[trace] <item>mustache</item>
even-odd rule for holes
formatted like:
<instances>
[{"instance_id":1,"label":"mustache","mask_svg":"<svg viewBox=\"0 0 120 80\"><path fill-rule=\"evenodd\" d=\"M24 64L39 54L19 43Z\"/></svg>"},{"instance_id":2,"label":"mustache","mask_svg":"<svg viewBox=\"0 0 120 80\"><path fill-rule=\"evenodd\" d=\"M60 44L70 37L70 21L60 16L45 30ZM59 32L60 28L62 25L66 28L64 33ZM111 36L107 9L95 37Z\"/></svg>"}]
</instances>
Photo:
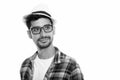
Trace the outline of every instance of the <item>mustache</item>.
<instances>
[{"instance_id":1,"label":"mustache","mask_svg":"<svg viewBox=\"0 0 120 80\"><path fill-rule=\"evenodd\" d=\"M47 38L50 39L52 38L49 36L43 36L39 38L38 41L41 39Z\"/></svg>"}]
</instances>

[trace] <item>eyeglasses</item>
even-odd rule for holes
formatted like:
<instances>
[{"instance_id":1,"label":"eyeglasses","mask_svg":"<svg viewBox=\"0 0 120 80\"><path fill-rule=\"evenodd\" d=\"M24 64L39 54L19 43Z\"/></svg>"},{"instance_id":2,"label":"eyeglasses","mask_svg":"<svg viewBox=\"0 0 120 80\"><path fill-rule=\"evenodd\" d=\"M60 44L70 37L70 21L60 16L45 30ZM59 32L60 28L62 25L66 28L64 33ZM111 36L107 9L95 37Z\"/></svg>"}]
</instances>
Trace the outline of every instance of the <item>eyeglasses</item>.
<instances>
[{"instance_id":1,"label":"eyeglasses","mask_svg":"<svg viewBox=\"0 0 120 80\"><path fill-rule=\"evenodd\" d=\"M40 34L42 29L43 29L45 33L49 33L49 32L53 31L53 26L49 24L47 24L42 27L34 27L30 28L31 31L34 35L39 34Z\"/></svg>"}]
</instances>

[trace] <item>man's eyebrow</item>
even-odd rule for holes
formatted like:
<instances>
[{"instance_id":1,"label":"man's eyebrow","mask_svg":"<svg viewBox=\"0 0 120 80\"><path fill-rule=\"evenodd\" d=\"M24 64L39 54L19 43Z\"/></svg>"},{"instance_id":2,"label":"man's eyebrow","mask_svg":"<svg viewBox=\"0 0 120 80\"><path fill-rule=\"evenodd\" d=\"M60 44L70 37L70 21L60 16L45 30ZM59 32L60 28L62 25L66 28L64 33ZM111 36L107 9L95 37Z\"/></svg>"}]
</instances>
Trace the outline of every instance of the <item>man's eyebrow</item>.
<instances>
[{"instance_id":1,"label":"man's eyebrow","mask_svg":"<svg viewBox=\"0 0 120 80\"><path fill-rule=\"evenodd\" d=\"M30 28L37 27L43 27L47 25L53 25L51 24L46 24L42 26L33 26Z\"/></svg>"},{"instance_id":2,"label":"man's eyebrow","mask_svg":"<svg viewBox=\"0 0 120 80\"><path fill-rule=\"evenodd\" d=\"M53 25L51 24L46 24L43 26L48 25Z\"/></svg>"},{"instance_id":3,"label":"man's eyebrow","mask_svg":"<svg viewBox=\"0 0 120 80\"><path fill-rule=\"evenodd\" d=\"M33 26L30 28L37 27L42 27L40 26Z\"/></svg>"}]
</instances>

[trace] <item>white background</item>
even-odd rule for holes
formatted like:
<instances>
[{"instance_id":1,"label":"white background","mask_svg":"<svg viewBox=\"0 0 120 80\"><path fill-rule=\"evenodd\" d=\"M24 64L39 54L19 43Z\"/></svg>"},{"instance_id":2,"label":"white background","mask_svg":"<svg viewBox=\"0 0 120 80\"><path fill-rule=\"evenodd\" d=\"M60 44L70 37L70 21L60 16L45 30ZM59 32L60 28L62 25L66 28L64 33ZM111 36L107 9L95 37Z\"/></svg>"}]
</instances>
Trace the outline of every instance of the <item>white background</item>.
<instances>
[{"instance_id":1,"label":"white background","mask_svg":"<svg viewBox=\"0 0 120 80\"><path fill-rule=\"evenodd\" d=\"M0 80L20 80L20 77L19 72L21 64L25 58L29 57L30 56L36 51L36 47L32 41L32 40L28 38L26 31L27 31L27 27L25 25L22 20L23 16L31 12L32 9L36 6L40 4L44 4L48 6L50 11L53 18L57 20L56 25L56 33L54 39L54 45L56 46L62 51L68 55L69 55L75 58L80 65L82 71L84 75L85 80L120 80L120 26L120 4L119 0L42 0L1 0L0 3L0 65L1 63L0 70Z\"/></svg>"}]
</instances>

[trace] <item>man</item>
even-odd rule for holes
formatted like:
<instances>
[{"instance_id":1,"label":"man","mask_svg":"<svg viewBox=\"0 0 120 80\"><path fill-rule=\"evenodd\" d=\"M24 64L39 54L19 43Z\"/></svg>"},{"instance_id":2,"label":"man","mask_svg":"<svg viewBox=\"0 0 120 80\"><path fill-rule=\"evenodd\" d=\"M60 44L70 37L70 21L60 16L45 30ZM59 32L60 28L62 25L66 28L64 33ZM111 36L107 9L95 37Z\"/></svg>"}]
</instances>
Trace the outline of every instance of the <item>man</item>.
<instances>
[{"instance_id":1,"label":"man","mask_svg":"<svg viewBox=\"0 0 120 80\"><path fill-rule=\"evenodd\" d=\"M25 22L28 28L28 30L27 32L29 36L33 41L37 47L38 50L32 56L28 58L23 62L20 70L21 80L83 80L83 76L79 66L74 59L68 56L59 50L57 47L53 46L52 41L53 43L53 39L55 32L54 21L50 14L45 11L35 11L25 17Z\"/></svg>"}]
</instances>

